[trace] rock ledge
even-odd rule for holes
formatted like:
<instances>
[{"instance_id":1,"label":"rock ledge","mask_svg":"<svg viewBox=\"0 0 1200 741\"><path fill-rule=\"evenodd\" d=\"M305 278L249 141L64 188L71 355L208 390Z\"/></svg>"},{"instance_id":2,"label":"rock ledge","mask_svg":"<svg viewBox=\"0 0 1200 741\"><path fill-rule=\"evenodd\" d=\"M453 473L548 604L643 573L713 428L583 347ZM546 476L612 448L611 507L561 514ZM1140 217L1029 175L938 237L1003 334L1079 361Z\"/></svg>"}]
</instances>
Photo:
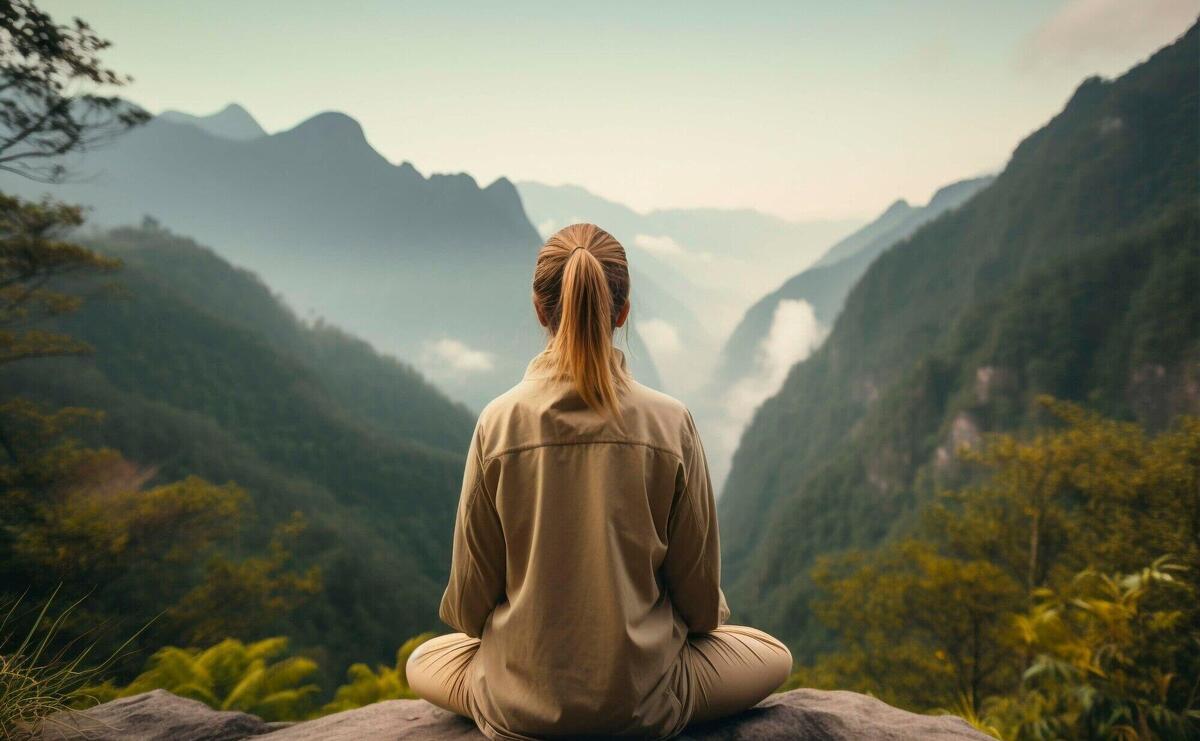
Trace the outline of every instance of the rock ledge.
<instances>
[{"instance_id":1,"label":"rock ledge","mask_svg":"<svg viewBox=\"0 0 1200 741\"><path fill-rule=\"evenodd\" d=\"M269 723L246 713L214 711L200 702L179 697L163 690L154 691L110 702L82 712L51 716L43 728L43 738L50 741L233 741L250 738L266 741L355 741L368 739L419 741L438 739L479 741L483 737L470 722L419 700L391 700L313 720L289 724ZM815 741L885 740L889 741L962 739L989 740L958 717L920 715L894 708L874 698L851 692L800 689L772 696L754 708L729 719L689 728L680 741L710 741L808 739Z\"/></svg>"}]
</instances>

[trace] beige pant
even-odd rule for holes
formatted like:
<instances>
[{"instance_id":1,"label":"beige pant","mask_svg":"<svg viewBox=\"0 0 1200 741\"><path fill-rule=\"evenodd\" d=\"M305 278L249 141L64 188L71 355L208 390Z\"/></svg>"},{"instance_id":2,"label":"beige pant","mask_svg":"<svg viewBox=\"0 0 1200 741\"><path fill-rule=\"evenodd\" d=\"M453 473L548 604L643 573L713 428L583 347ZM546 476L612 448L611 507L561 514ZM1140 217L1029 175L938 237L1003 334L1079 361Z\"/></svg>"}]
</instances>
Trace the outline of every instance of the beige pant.
<instances>
[{"instance_id":1,"label":"beige pant","mask_svg":"<svg viewBox=\"0 0 1200 741\"><path fill-rule=\"evenodd\" d=\"M704 722L739 712L757 704L783 683L791 671L792 657L786 646L768 634L753 628L726 624L709 633L690 635L681 659L688 662L692 696L697 699L691 722ZM406 669L408 684L417 695L433 704L458 714L470 717L467 677L469 667L479 645L479 639L469 637L462 633L453 633L434 638L420 645L409 658Z\"/></svg>"}]
</instances>

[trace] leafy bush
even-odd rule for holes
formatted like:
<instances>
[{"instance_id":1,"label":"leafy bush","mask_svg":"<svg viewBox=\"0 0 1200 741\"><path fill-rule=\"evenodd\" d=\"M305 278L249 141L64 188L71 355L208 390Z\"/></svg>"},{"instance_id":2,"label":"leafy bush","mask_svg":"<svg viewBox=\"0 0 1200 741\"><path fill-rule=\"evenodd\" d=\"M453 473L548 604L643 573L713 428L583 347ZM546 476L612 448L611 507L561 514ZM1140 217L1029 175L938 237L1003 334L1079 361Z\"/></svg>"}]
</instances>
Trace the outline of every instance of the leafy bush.
<instances>
[{"instance_id":1,"label":"leafy bush","mask_svg":"<svg viewBox=\"0 0 1200 741\"><path fill-rule=\"evenodd\" d=\"M350 681L338 688L333 699L322 708L321 714L334 713L365 706L382 700L416 698L408 684L406 674L406 664L409 657L418 646L437 635L433 633L424 633L408 640L397 652L395 667L379 666L375 672L365 663L355 663L347 672L347 676Z\"/></svg>"},{"instance_id":2,"label":"leafy bush","mask_svg":"<svg viewBox=\"0 0 1200 741\"><path fill-rule=\"evenodd\" d=\"M216 709L249 712L271 721L300 719L310 714L320 688L307 680L318 670L317 663L305 657L290 657L272 661L287 652L288 639L284 637L275 637L248 644L230 638L203 650L167 647L161 649L151 658L145 671L125 687L118 687L110 682L87 688L81 694L83 705L131 696L155 689L165 689L178 695L203 702Z\"/></svg>"},{"instance_id":3,"label":"leafy bush","mask_svg":"<svg viewBox=\"0 0 1200 741\"><path fill-rule=\"evenodd\" d=\"M1164 557L1138 572L1108 575L1091 570L1082 571L1063 589L1043 588L1036 593L1037 603L1015 621L1022 646L1035 657L1024 675L1020 695L993 702L989 713L1016 738L1145 738L1184 739L1196 732L1200 714L1194 699L1198 678L1179 675L1175 651L1191 642L1192 650L1200 649L1196 634L1188 635L1187 616L1176 600L1195 600L1195 588L1185 580L1187 568ZM1179 692L1193 696L1191 703L1178 703ZM1040 712L1030 715L1027 708L1035 707Z\"/></svg>"},{"instance_id":4,"label":"leafy bush","mask_svg":"<svg viewBox=\"0 0 1200 741\"><path fill-rule=\"evenodd\" d=\"M815 612L838 638L837 649L798 671L789 684L858 689L915 710L947 709L970 719L982 730L1011 739L1186 739L1200 734L1200 507L1200 419L1183 417L1170 429L1150 438L1138 424L1111 420L1072 404L1042 398L1041 402L1060 422L1027 436L995 435L965 455L988 471L980 483L942 494L927 506L913 537L894 541L873 552L853 552L823 559L811 576L823 593Z\"/></svg>"}]
</instances>

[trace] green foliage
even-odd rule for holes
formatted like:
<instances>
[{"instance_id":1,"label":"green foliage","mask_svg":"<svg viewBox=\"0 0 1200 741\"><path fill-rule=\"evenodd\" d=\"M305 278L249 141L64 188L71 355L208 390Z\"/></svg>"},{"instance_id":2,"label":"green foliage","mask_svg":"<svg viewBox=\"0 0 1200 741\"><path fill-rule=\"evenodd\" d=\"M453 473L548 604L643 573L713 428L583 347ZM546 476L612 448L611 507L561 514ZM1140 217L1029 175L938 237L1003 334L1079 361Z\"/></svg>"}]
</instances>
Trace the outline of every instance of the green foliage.
<instances>
[{"instance_id":1,"label":"green foliage","mask_svg":"<svg viewBox=\"0 0 1200 741\"><path fill-rule=\"evenodd\" d=\"M835 560L823 559L814 570L816 584L830 592L830 598L818 606L818 615L841 634L846 650L826 659L822 668L854 686L893 702L923 708L935 707L951 698L960 698L976 710L985 696L1001 691L1013 682L1006 637L1009 613L1022 607L1024 594L1018 582L993 563L983 560L962 560L942 555L929 544L906 539L870 560L860 554Z\"/></svg>"},{"instance_id":2,"label":"green foliage","mask_svg":"<svg viewBox=\"0 0 1200 741\"><path fill-rule=\"evenodd\" d=\"M1120 739L1187 738L1200 729L1200 703L1195 698L1200 678L1178 672L1195 668L1195 663L1180 665L1180 649L1200 651L1200 639L1181 606L1196 599L1195 577L1186 573L1189 569L1164 557L1135 573L1109 575L1086 569L1060 590L1045 588L1035 591L1035 606L1015 620L1021 646L1034 657L1024 675L1020 694L994 701L989 711L1018 738L1116 738Z\"/></svg>"},{"instance_id":3,"label":"green foliage","mask_svg":"<svg viewBox=\"0 0 1200 741\"><path fill-rule=\"evenodd\" d=\"M920 532L923 538L941 542L957 557L989 559L1031 591L1050 583L1060 583L1087 567L1103 565L1109 570L1132 571L1167 553L1197 564L1197 509L1200 505L1197 468L1200 464L1200 418L1180 416L1172 427L1152 437L1137 423L1110 419L1078 405L1040 396L1037 406L1049 413L1052 423L1027 436L991 435L977 449L960 451L961 456L989 474L982 482L940 494L928 507Z\"/></svg>"},{"instance_id":4,"label":"green foliage","mask_svg":"<svg viewBox=\"0 0 1200 741\"><path fill-rule=\"evenodd\" d=\"M165 618L168 625L175 626L174 633L190 644L201 644L216 640L227 631L239 635L253 635L262 626L282 618L320 592L323 586L320 568L312 565L303 573L291 570L293 544L307 527L303 516L295 512L292 520L278 526L269 546L267 555L234 560L220 553L214 554L205 566L203 579L168 609Z\"/></svg>"},{"instance_id":5,"label":"green foliage","mask_svg":"<svg viewBox=\"0 0 1200 741\"><path fill-rule=\"evenodd\" d=\"M337 689L333 699L322 708L321 714L329 714L361 707L384 700L412 698L417 697L409 687L406 675L406 665L409 657L418 646L437 635L433 633L423 633L409 640L397 651L395 667L379 666L374 672L367 664L357 663L351 666L347 672L348 682Z\"/></svg>"},{"instance_id":6,"label":"green foliage","mask_svg":"<svg viewBox=\"0 0 1200 741\"><path fill-rule=\"evenodd\" d=\"M64 234L83 223L80 207L57 203L48 199L36 204L0 193L0 365L27 358L80 354L88 351L90 346L64 334L44 330L35 325L42 318L66 315L77 310L82 303L81 295L48 289L47 282L67 275L110 272L121 264L118 260L62 239Z\"/></svg>"},{"instance_id":7,"label":"green foliage","mask_svg":"<svg viewBox=\"0 0 1200 741\"><path fill-rule=\"evenodd\" d=\"M4 386L47 404L103 409L102 423L87 430L86 444L113 446L131 460L147 462L156 484L196 475L210 481L236 481L247 499L237 541L215 553L197 553L188 572L213 584L206 600L226 622L200 627L201 612L185 604L130 602L151 616L166 609L158 644L187 640L200 643L229 635L246 639L282 632L321 656L323 666L344 666L358 659L385 660L393 655L395 634L414 634L435 624L465 443L472 422L468 412L435 392L412 371L327 327L306 328L258 281L191 242L154 227L142 230L121 230L97 241L123 260L121 299L91 302L86 312L54 322L57 329L92 344L96 352L84 358L17 364L3 372ZM212 557L259 558L257 570L269 569L273 536L298 510L307 521L304 531L286 539L293 559L288 569L303 574L319 568L322 588L293 609L235 611L217 597L215 586L236 576ZM257 579L246 564L236 575L246 585ZM190 628L173 621L186 614L195 617ZM257 632L239 627L261 616ZM218 303L245 311L222 311Z\"/></svg>"},{"instance_id":8,"label":"green foliage","mask_svg":"<svg viewBox=\"0 0 1200 741\"><path fill-rule=\"evenodd\" d=\"M39 603L60 592L70 599L90 598L54 628L55 650L108 622L125 622L125 628L140 630L160 612L180 603L192 615L180 618L179 609L143 637L152 639L170 626L186 632L199 615L223 634L233 628L248 631L276 618L293 603L292 596L314 591L315 570L301 578L284 569L290 557L283 544L273 544L270 560L235 562L217 549L228 548L240 529L246 494L236 485L217 486L191 474L177 481L161 480L155 467L134 465L113 449L89 446L73 434L83 422L103 420L103 413L79 405L54 409L22 396L7 396L0 403L0 593L12 600L19 594ZM62 239L62 235L81 224L80 209L47 201L37 205L0 195L0 363L8 367L32 365L33 359L86 353L92 346L47 324L74 314L81 306L85 284L79 279L118 268L120 261ZM224 574L223 587L239 580L262 594L252 618L228 619L227 601L199 583L199 564L206 555L214 559L208 577ZM113 648L114 637L92 636L99 646Z\"/></svg>"},{"instance_id":9,"label":"green foliage","mask_svg":"<svg viewBox=\"0 0 1200 741\"><path fill-rule=\"evenodd\" d=\"M149 661L146 670L123 688L107 683L83 689L79 696L79 705L83 706L160 689L203 702L216 709L245 711L269 720L286 720L306 717L313 707L320 688L308 681L317 671L317 663L305 657L281 657L287 652L288 640L282 636L247 644L234 639L227 639L202 650L165 647L156 652Z\"/></svg>"},{"instance_id":10,"label":"green foliage","mask_svg":"<svg viewBox=\"0 0 1200 741\"><path fill-rule=\"evenodd\" d=\"M142 639L161 643L166 637L258 632L300 604L320 588L320 572L313 567L303 574L293 571L288 545L304 530L299 518L280 527L266 557L236 559L224 552L240 530L247 494L236 485L217 486L194 476L170 483L151 485L156 472L130 463L113 450L89 448L63 433L66 425L86 414L72 408L45 415L29 402L17 399L0 405L0 424L21 433L13 450L17 457L0 468L4 537L0 541L2 585L8 590L21 590L38 600L57 590L72 599L88 598L62 627L64 641L105 624L120 626L122 632L145 624L164 612ZM97 636L100 646L110 646L114 638Z\"/></svg>"},{"instance_id":11,"label":"green foliage","mask_svg":"<svg viewBox=\"0 0 1200 741\"><path fill-rule=\"evenodd\" d=\"M946 708L973 718L980 728L1010 739L1188 738L1200 731L1200 603L1200 418L1182 417L1171 428L1151 437L1138 424L1113 420L1074 404L1043 398L1038 401L1055 421L1026 436L994 435L963 455L988 473L980 482L944 493L927 505L914 537L893 541L872 552L858 551L821 559L812 576L823 593L816 614L837 635L839 648L801 669L790 684L811 681L872 692L896 704L919 710Z\"/></svg>"},{"instance_id":12,"label":"green foliage","mask_svg":"<svg viewBox=\"0 0 1200 741\"><path fill-rule=\"evenodd\" d=\"M109 681L84 687L80 685L97 677L97 670L80 673L75 681L57 694L59 708L69 698L73 707L81 708L157 689L163 689L204 703L215 709L247 711L270 721L294 721L361 707L384 700L414 698L405 674L406 661L416 648L437 634L425 632L406 641L397 652L395 666L380 666L375 670L362 663L353 664L346 673L348 682L337 688L331 701L321 706L317 705L320 688L314 681L319 671L317 663L309 657L288 655L288 638L274 637L248 644L234 639L224 639L204 649L188 649L169 646L156 651L140 674L124 687Z\"/></svg>"},{"instance_id":13,"label":"green foliage","mask_svg":"<svg viewBox=\"0 0 1200 741\"><path fill-rule=\"evenodd\" d=\"M238 499L237 514L215 508L194 534L211 533L206 546L182 547L180 560L137 563L134 558L86 565L67 579L70 589L97 589L91 610L122 599L126 612L112 615L118 634L161 613L145 643L202 645L230 635L244 640L284 632L331 667L392 656L395 633L413 634L435 623L459 477L473 417L427 384L411 367L375 353L369 346L329 326L305 326L255 276L236 269L206 249L153 225L107 232L87 243L107 260L120 260L120 294L112 292L75 315L42 316L38 331L53 332L95 349L84 358L28 360L0 370L5 391L21 395L6 417L19 443L42 440L60 461L41 468L60 479L69 456L93 459L94 477L137 479L140 492L173 485L175 495L199 496L201 481L238 482L214 488ZM23 518L38 516L39 487L59 491L44 476L39 482L11 482L0 506L26 509ZM0 563L0 591L18 594L43 574L29 560ZM36 417L64 407L56 433L30 435ZM78 296L90 291L86 274L58 279L58 290ZM11 521L7 531L35 548L23 519ZM81 545L88 541L78 523L57 522ZM95 542L109 521L90 524ZM17 472L26 477L41 469L31 463ZM298 511L306 527L290 527ZM19 452L29 462L38 451Z\"/></svg>"},{"instance_id":14,"label":"green foliage","mask_svg":"<svg viewBox=\"0 0 1200 741\"><path fill-rule=\"evenodd\" d=\"M8 433L7 459L0 462L0 585L9 595L27 593L37 601L59 591L70 599L88 598L60 628L65 642L111 621L123 625L122 632L143 626L165 609L168 619L157 621L143 639L162 642L164 635L237 630L251 633L280 616L319 586L319 573L311 569L305 576L292 572L287 544L302 531L300 519L284 526L271 546L270 557L236 561L221 551L238 534L247 494L235 485L216 486L194 476L170 483L152 484L156 471L129 462L112 449L90 448L69 433L77 423L97 418L96 412L72 407L48 413L32 402L17 398L0 403L0 428ZM230 608L229 597L249 596L236 611ZM93 639L110 648L114 638L98 636ZM200 572L205 554L211 559L205 574Z\"/></svg>"},{"instance_id":15,"label":"green foliage","mask_svg":"<svg viewBox=\"0 0 1200 741\"><path fill-rule=\"evenodd\" d=\"M93 248L122 261L127 268L123 275L137 274L134 283L150 282L174 297L246 331L306 367L330 396L333 403L359 422L374 425L381 433L456 452L464 448L475 418L463 405L453 402L406 363L376 352L368 343L319 320L309 325L298 320L258 276L230 264L211 250L153 224L142 228L116 228L86 242Z\"/></svg>"}]
</instances>

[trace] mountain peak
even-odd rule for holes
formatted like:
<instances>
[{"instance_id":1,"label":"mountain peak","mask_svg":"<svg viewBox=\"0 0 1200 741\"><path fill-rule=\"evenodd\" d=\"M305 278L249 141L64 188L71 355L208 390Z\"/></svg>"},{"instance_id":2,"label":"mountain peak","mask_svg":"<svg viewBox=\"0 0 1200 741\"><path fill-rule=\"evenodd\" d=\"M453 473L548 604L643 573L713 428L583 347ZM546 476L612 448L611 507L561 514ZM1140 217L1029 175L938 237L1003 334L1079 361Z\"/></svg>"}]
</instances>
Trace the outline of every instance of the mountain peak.
<instances>
[{"instance_id":1,"label":"mountain peak","mask_svg":"<svg viewBox=\"0 0 1200 741\"><path fill-rule=\"evenodd\" d=\"M252 115L241 105L235 102L230 102L216 114L212 114L212 117L219 117L223 116L247 118L253 119Z\"/></svg>"},{"instance_id":2,"label":"mountain peak","mask_svg":"<svg viewBox=\"0 0 1200 741\"><path fill-rule=\"evenodd\" d=\"M291 129L286 133L299 134L324 138L344 138L365 140L365 133L360 123L350 116L340 112L332 111L326 111L315 115L303 121Z\"/></svg>"},{"instance_id":3,"label":"mountain peak","mask_svg":"<svg viewBox=\"0 0 1200 741\"><path fill-rule=\"evenodd\" d=\"M927 208L937 211L958 206L992 181L995 176L989 174L983 176L957 181L939 188L930 199Z\"/></svg>"},{"instance_id":4,"label":"mountain peak","mask_svg":"<svg viewBox=\"0 0 1200 741\"><path fill-rule=\"evenodd\" d=\"M516 187L508 178L501 176L491 183L482 191L489 197L499 204L515 212L526 213L522 200Z\"/></svg>"},{"instance_id":5,"label":"mountain peak","mask_svg":"<svg viewBox=\"0 0 1200 741\"><path fill-rule=\"evenodd\" d=\"M488 185L484 190L500 193L507 195L516 195L517 191L516 187L507 177L501 176Z\"/></svg>"},{"instance_id":6,"label":"mountain peak","mask_svg":"<svg viewBox=\"0 0 1200 741\"><path fill-rule=\"evenodd\" d=\"M219 111L208 115L200 116L175 110L163 111L157 118L168 122L193 125L214 136L237 141L244 141L264 136L266 132L246 109L237 103L229 103Z\"/></svg>"}]
</instances>

